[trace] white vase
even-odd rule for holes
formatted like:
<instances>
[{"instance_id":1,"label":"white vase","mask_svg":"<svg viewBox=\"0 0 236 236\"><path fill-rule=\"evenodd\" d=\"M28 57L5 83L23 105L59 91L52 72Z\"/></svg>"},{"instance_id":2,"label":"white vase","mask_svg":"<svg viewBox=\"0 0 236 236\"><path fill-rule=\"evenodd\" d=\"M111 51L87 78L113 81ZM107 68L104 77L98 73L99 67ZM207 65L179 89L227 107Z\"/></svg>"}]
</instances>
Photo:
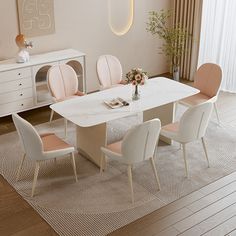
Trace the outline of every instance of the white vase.
<instances>
[{"instance_id":1,"label":"white vase","mask_svg":"<svg viewBox=\"0 0 236 236\"><path fill-rule=\"evenodd\" d=\"M140 96L139 85L132 86L135 88L133 88L132 99L132 100L136 101L134 100L139 100L140 98Z\"/></svg>"},{"instance_id":2,"label":"white vase","mask_svg":"<svg viewBox=\"0 0 236 236\"><path fill-rule=\"evenodd\" d=\"M16 60L17 63L23 63L28 62L30 58L29 56L29 52L24 48L20 50L17 55Z\"/></svg>"}]
</instances>

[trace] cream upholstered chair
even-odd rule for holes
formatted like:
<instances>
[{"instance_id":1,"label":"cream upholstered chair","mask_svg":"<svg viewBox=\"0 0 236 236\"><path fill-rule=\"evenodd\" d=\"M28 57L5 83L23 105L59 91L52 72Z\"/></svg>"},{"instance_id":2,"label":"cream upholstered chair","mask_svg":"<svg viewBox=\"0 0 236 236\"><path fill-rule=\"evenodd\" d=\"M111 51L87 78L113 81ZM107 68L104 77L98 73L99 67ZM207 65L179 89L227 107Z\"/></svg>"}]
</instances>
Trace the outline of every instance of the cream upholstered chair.
<instances>
[{"instance_id":1,"label":"cream upholstered chair","mask_svg":"<svg viewBox=\"0 0 236 236\"><path fill-rule=\"evenodd\" d=\"M27 157L32 160L36 162L36 164L31 195L33 198L39 170L41 162L45 161L66 155L70 153L72 160L72 164L76 182L77 182L77 177L75 160L74 155L74 147L68 144L59 138L54 134L50 133L39 135L32 125L17 114L13 114L12 117L18 133L20 138L21 144L24 151L24 154L20 163L17 174L17 181L19 180L21 171L25 157Z\"/></svg>"},{"instance_id":2,"label":"cream upholstered chair","mask_svg":"<svg viewBox=\"0 0 236 236\"><path fill-rule=\"evenodd\" d=\"M58 102L85 95L84 94L84 93L78 90L78 79L76 73L72 67L66 64L64 64L60 65L52 66L49 70L47 74L47 78L49 90L51 93L54 102ZM65 118L65 137L67 133L67 121ZM50 121L51 123L53 116L54 112L55 111L51 110Z\"/></svg>"},{"instance_id":3,"label":"cream upholstered chair","mask_svg":"<svg viewBox=\"0 0 236 236\"><path fill-rule=\"evenodd\" d=\"M161 130L161 135L168 138L180 143L183 147L183 159L184 157L186 175L188 178L188 169L186 155L186 144L192 142L196 140L201 139L204 150L209 168L209 161L206 147L204 139L205 134L209 121L212 110L213 104L212 102L206 102L189 108L182 116L179 122L172 123L167 125L163 126Z\"/></svg>"},{"instance_id":4,"label":"cream upholstered chair","mask_svg":"<svg viewBox=\"0 0 236 236\"><path fill-rule=\"evenodd\" d=\"M221 85L222 75L222 71L219 65L211 63L208 63L201 65L194 75L194 87L200 90L200 93L197 94L186 98L180 101L179 102L179 103L189 107L211 100L212 101L214 105L214 109L216 113L218 124L220 123L219 115L217 109L216 103L220 86Z\"/></svg>"},{"instance_id":5,"label":"cream upholstered chair","mask_svg":"<svg viewBox=\"0 0 236 236\"><path fill-rule=\"evenodd\" d=\"M144 161L148 159L150 160L159 190L160 188L160 184L153 156L154 156L155 149L158 141L161 125L160 119L152 119L154 120L147 121L143 123L133 127L127 132L122 141L117 142L110 144L105 147L100 147L105 156L114 158L118 161L128 166L128 175L131 192L132 204L134 201L133 189L132 178L132 165L136 163ZM100 171L104 170L104 161L105 157L103 156L101 159Z\"/></svg>"},{"instance_id":6,"label":"cream upholstered chair","mask_svg":"<svg viewBox=\"0 0 236 236\"><path fill-rule=\"evenodd\" d=\"M122 81L122 67L119 60L114 56L110 55L101 55L97 61L97 73L101 89L106 89L112 87L121 85L125 83L126 82Z\"/></svg>"}]
</instances>

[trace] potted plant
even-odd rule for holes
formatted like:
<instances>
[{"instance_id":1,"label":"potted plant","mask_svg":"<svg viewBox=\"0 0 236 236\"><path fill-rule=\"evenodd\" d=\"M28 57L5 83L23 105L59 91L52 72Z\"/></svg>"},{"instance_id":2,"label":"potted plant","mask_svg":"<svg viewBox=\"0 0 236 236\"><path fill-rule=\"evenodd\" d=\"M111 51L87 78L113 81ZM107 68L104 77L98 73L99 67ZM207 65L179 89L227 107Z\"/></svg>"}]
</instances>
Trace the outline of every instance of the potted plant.
<instances>
[{"instance_id":1,"label":"potted plant","mask_svg":"<svg viewBox=\"0 0 236 236\"><path fill-rule=\"evenodd\" d=\"M169 10L167 11L163 10L159 11L161 12L153 11L149 12L149 15L146 30L152 34L153 35L158 35L160 39L162 39L164 42L161 48L162 52L163 53L168 57L171 62L171 64L173 75L173 79L177 81L179 81L179 68L181 55L185 52L185 43L188 38L190 35L186 30L178 25L174 25L170 26L171 11Z\"/></svg>"}]
</instances>

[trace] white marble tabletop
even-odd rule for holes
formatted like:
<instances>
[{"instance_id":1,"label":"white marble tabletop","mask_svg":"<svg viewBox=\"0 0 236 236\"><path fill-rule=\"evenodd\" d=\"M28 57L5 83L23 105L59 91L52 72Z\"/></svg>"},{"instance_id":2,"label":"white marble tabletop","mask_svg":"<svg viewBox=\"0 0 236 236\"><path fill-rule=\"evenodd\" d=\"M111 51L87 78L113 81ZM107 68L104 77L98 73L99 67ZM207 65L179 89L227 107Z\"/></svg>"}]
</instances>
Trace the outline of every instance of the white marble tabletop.
<instances>
[{"instance_id":1,"label":"white marble tabletop","mask_svg":"<svg viewBox=\"0 0 236 236\"><path fill-rule=\"evenodd\" d=\"M184 84L162 77L156 77L158 78L149 79L146 84L139 87L141 95L140 99L136 101L132 101L132 84L116 87L109 89L86 95L86 96L75 98L51 105L51 109L75 124L81 127L88 127L96 125L120 118L124 117L170 103L174 102L189 96L199 93L199 90ZM114 109L109 108L104 102L104 100L111 100L116 97L120 97L130 103L130 105Z\"/></svg>"}]
</instances>

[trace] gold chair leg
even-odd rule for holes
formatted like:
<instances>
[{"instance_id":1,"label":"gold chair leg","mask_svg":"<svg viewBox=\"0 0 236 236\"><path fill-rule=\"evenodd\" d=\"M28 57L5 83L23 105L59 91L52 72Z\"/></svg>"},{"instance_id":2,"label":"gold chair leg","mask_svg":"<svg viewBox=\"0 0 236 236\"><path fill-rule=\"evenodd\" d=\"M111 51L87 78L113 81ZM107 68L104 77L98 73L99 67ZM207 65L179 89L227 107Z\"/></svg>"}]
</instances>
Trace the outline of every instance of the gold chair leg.
<instances>
[{"instance_id":1,"label":"gold chair leg","mask_svg":"<svg viewBox=\"0 0 236 236\"><path fill-rule=\"evenodd\" d=\"M49 123L50 122L51 123L53 118L54 112L54 110L51 110L50 117Z\"/></svg>"},{"instance_id":2,"label":"gold chair leg","mask_svg":"<svg viewBox=\"0 0 236 236\"><path fill-rule=\"evenodd\" d=\"M209 168L210 166L207 150L206 145L203 137L201 139L203 147L205 154L208 165Z\"/></svg>"},{"instance_id":3,"label":"gold chair leg","mask_svg":"<svg viewBox=\"0 0 236 236\"><path fill-rule=\"evenodd\" d=\"M183 150L183 155L185 166L186 177L189 178L188 169L187 161L186 156L186 144L182 144Z\"/></svg>"},{"instance_id":4,"label":"gold chair leg","mask_svg":"<svg viewBox=\"0 0 236 236\"><path fill-rule=\"evenodd\" d=\"M26 156L26 154L24 153L21 160L20 164L18 168L16 180L17 182L19 180L22 167Z\"/></svg>"},{"instance_id":5,"label":"gold chair leg","mask_svg":"<svg viewBox=\"0 0 236 236\"><path fill-rule=\"evenodd\" d=\"M174 111L173 112L174 116L173 123L174 121L175 123L177 114L178 104L179 106L178 102L179 101L175 102L174 103Z\"/></svg>"},{"instance_id":6,"label":"gold chair leg","mask_svg":"<svg viewBox=\"0 0 236 236\"><path fill-rule=\"evenodd\" d=\"M159 178L158 176L156 167L155 162L153 157L151 157L150 160L151 164L155 177L157 184L159 190L161 190Z\"/></svg>"},{"instance_id":7,"label":"gold chair leg","mask_svg":"<svg viewBox=\"0 0 236 236\"><path fill-rule=\"evenodd\" d=\"M134 202L134 195L133 190L132 175L132 167L130 164L127 169L129 181L131 193L131 198L133 204Z\"/></svg>"},{"instance_id":8,"label":"gold chair leg","mask_svg":"<svg viewBox=\"0 0 236 236\"><path fill-rule=\"evenodd\" d=\"M34 195L34 193L35 189L38 176L40 165L39 161L36 161L36 164L34 176L32 190L31 197L35 196Z\"/></svg>"},{"instance_id":9,"label":"gold chair leg","mask_svg":"<svg viewBox=\"0 0 236 236\"><path fill-rule=\"evenodd\" d=\"M64 118L64 136L66 140L67 138L67 129L68 123L67 119Z\"/></svg>"},{"instance_id":10,"label":"gold chair leg","mask_svg":"<svg viewBox=\"0 0 236 236\"><path fill-rule=\"evenodd\" d=\"M218 124L219 126L220 124L220 120L218 111L217 106L215 101L214 103L214 109L215 111Z\"/></svg>"},{"instance_id":11,"label":"gold chair leg","mask_svg":"<svg viewBox=\"0 0 236 236\"><path fill-rule=\"evenodd\" d=\"M77 176L76 166L75 161L74 154L72 151L71 155L72 159L72 164L75 177L76 183L78 181Z\"/></svg>"},{"instance_id":12,"label":"gold chair leg","mask_svg":"<svg viewBox=\"0 0 236 236\"><path fill-rule=\"evenodd\" d=\"M103 166L104 160L104 154L102 154L100 160L100 174L102 174L104 170Z\"/></svg>"}]
</instances>

